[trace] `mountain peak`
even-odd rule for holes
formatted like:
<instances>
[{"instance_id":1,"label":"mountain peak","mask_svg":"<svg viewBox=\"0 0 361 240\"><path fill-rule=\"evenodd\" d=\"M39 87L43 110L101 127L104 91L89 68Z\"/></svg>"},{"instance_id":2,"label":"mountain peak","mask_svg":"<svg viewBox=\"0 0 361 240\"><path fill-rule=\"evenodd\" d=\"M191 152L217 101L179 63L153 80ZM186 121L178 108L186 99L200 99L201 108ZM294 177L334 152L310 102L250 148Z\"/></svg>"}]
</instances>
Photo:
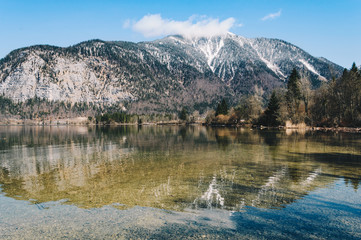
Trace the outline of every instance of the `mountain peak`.
<instances>
[{"instance_id":1,"label":"mountain peak","mask_svg":"<svg viewBox=\"0 0 361 240\"><path fill-rule=\"evenodd\" d=\"M275 88L283 86L293 67L308 75L314 88L319 86L323 80L342 74L343 68L327 60L316 58L299 48L282 40L262 38L249 39L229 33L216 36L187 38L179 35L173 35L155 41L135 43L129 42L107 42L100 40L89 40L67 48L47 46L35 46L16 50L0 61L0 93L17 101L24 101L35 96L56 101L83 102L101 104L111 104L128 102L128 107L140 111L147 109L176 109L178 105L210 106L223 97L240 96L244 94L252 94L256 92L269 93Z\"/></svg>"}]
</instances>

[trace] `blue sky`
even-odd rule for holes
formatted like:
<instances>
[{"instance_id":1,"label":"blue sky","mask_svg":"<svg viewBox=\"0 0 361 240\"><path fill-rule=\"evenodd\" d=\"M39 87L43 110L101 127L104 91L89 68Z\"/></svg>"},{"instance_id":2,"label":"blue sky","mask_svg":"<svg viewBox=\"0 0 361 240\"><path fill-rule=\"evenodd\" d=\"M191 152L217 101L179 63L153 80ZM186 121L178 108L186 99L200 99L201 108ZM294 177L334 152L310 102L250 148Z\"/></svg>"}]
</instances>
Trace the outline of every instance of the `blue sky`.
<instances>
[{"instance_id":1,"label":"blue sky","mask_svg":"<svg viewBox=\"0 0 361 240\"><path fill-rule=\"evenodd\" d=\"M104 0L100 1L90 0L64 0L60 1L40 0L0 0L0 58L4 57L11 51L18 48L36 44L47 44L66 47L90 39L137 41L153 40L162 37L162 33L166 34L170 31L151 34L154 29L160 29L149 26L154 23L144 16L158 16L159 24L168 24L164 29L170 26L183 26L187 29L187 24L205 26L210 22L215 22L215 28L221 25L233 33L247 37L265 37L282 39L297 45L315 56L322 56L344 67L350 68L352 63L361 64L361 0L304 0L300 1L282 0L262 0L258 1L244 0L201 1L194 0L172 1L154 0L150 1L130 0L126 1ZM177 31L178 27L174 27L172 31ZM146 24L149 29L143 29Z\"/></svg>"}]
</instances>

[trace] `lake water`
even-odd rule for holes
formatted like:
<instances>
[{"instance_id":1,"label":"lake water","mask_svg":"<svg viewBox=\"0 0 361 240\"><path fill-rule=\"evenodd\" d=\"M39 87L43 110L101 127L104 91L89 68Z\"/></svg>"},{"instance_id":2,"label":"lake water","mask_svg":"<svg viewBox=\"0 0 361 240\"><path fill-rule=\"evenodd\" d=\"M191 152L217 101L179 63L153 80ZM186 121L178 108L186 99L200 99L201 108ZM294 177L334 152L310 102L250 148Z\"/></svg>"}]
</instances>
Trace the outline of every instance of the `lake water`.
<instances>
[{"instance_id":1,"label":"lake water","mask_svg":"<svg viewBox=\"0 0 361 240\"><path fill-rule=\"evenodd\" d=\"M351 239L361 239L361 134L270 131L261 131L230 128L208 128L200 126L179 127L173 126L129 126L100 128L79 126L30 127L16 126L0 126L0 239L139 239Z\"/></svg>"}]
</instances>

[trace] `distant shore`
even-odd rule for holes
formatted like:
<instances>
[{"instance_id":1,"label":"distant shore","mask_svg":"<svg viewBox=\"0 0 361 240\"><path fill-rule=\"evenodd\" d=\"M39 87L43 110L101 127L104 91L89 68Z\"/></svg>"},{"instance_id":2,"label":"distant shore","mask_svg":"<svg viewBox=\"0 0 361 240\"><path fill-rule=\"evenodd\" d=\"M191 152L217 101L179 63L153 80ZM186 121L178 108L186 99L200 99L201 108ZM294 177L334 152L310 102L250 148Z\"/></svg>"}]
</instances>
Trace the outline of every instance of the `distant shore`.
<instances>
[{"instance_id":1,"label":"distant shore","mask_svg":"<svg viewBox=\"0 0 361 240\"><path fill-rule=\"evenodd\" d=\"M339 132L356 133L361 133L361 128L359 127L310 127L312 128L308 130L316 131L331 132Z\"/></svg>"},{"instance_id":2,"label":"distant shore","mask_svg":"<svg viewBox=\"0 0 361 240\"><path fill-rule=\"evenodd\" d=\"M38 120L40 119L32 120L28 119L24 120L18 119L0 119L0 125L5 126L58 126L71 125L75 126L79 125L83 126L85 125L112 126L137 125L177 125L202 124L201 122L189 123L182 121L175 120L165 121L158 121L138 123L136 122L124 123L116 122L112 121L108 123L98 123L94 120L90 120L86 117L78 117L74 118L70 118L47 120Z\"/></svg>"},{"instance_id":3,"label":"distant shore","mask_svg":"<svg viewBox=\"0 0 361 240\"><path fill-rule=\"evenodd\" d=\"M271 127L246 124L223 125L221 124L205 124L204 122L200 121L190 123L188 122L174 120L170 121L146 122L140 124L136 123L120 123L112 122L108 124L97 124L93 121L89 121L87 117L78 117L76 118L71 118L52 120L30 120L8 119L4 119L0 120L0 126L123 126L132 125L134 126L139 125L144 126L151 125L166 126L174 125L172 126L191 125L202 125L212 127L231 127L255 129L266 130L272 130L301 131L306 131L336 132L347 133L361 133L361 127L315 127L303 125L301 126L285 126Z\"/></svg>"}]
</instances>

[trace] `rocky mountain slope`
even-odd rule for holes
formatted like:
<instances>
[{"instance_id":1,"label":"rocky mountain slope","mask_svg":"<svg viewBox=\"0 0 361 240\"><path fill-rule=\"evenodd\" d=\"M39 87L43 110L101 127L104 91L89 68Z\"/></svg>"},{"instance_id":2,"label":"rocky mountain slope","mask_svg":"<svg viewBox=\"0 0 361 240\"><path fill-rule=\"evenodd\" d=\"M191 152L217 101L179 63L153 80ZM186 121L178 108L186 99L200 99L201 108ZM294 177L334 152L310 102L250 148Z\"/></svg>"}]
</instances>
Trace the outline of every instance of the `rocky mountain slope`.
<instances>
[{"instance_id":1,"label":"rocky mountain slope","mask_svg":"<svg viewBox=\"0 0 361 240\"><path fill-rule=\"evenodd\" d=\"M274 88L284 85L291 70L295 67L309 76L314 87L319 86L321 82L325 81L341 74L343 68L323 58L316 58L299 48L282 40L261 38L249 39L229 33L225 35L207 38L194 38L190 39L180 36L170 36L156 41L136 43L128 42L107 42L99 40L88 41L66 48L43 45L24 48L13 51L0 61L0 94L17 101L24 101L30 98L38 97L56 101L80 102L110 105L115 104L124 104L129 111L145 112L174 111L185 105L200 110L213 105L223 97L237 100L243 94L258 92L267 94Z\"/></svg>"}]
</instances>

